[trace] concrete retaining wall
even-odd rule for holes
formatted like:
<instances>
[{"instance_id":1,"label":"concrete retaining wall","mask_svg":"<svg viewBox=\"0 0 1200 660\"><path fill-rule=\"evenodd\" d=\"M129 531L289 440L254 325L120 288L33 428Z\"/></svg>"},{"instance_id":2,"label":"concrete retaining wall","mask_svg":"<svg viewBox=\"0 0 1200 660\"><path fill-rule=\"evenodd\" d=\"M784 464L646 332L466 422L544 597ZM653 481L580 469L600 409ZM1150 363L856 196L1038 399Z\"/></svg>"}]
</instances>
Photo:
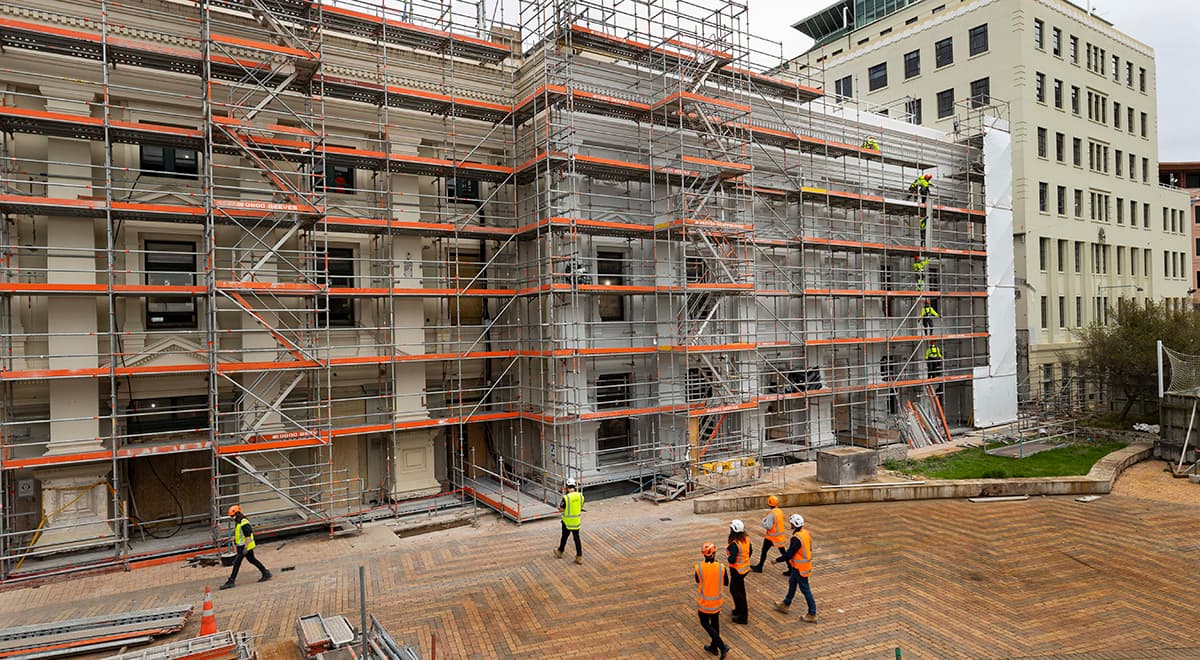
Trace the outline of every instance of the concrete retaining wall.
<instances>
[{"instance_id":1,"label":"concrete retaining wall","mask_svg":"<svg viewBox=\"0 0 1200 660\"><path fill-rule=\"evenodd\" d=\"M1041 478L981 479L928 481L923 484L876 486L865 484L860 487L810 490L798 490L778 494L782 508L818 505L932 499L1026 495L1080 495L1109 493L1117 477L1124 469L1151 456L1152 444L1138 442L1099 459L1086 476ZM769 493L749 495L721 495L699 498L693 501L694 513L701 514L770 509L766 501Z\"/></svg>"}]
</instances>

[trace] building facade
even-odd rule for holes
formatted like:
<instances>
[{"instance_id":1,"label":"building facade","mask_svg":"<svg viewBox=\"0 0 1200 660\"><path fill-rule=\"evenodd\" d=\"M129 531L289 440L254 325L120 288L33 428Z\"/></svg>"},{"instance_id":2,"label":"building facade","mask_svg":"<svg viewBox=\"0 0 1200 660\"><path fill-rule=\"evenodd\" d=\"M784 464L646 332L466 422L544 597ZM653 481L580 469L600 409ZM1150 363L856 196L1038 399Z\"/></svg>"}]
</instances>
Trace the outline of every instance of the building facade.
<instances>
[{"instance_id":1,"label":"building facade","mask_svg":"<svg viewBox=\"0 0 1200 660\"><path fill-rule=\"evenodd\" d=\"M1012 294L1004 244L994 254L990 195L1007 200L973 168L985 155L979 144L956 142L939 130L826 103L820 88L749 69L744 4L716 0L696 19L690 3L668 4L648 23L636 4L522 1L518 24L497 23L461 3L307 2L45 2L0 7L5 67L0 73L0 385L4 390L0 421L0 578L23 579L214 543L233 502L254 516L259 534L291 526L348 530L363 519L475 499L518 521L548 516L567 477L586 484L729 481L740 468L808 457L822 445L901 441L894 419L919 409L943 426L1011 419L1016 393L992 364L991 311ZM934 202L911 199L906 182L931 168L946 178ZM999 125L985 135L1004 154L1008 135ZM862 145L869 135L888 142L887 153ZM938 262L919 274L911 265L932 257Z\"/></svg>"},{"instance_id":2,"label":"building facade","mask_svg":"<svg viewBox=\"0 0 1200 660\"><path fill-rule=\"evenodd\" d=\"M1064 399L1072 406L1094 401L1096 394L1072 376L1069 354L1078 328L1106 318L1106 310L1125 297L1182 303L1193 284L1183 243L1191 235L1187 195L1158 184L1154 50L1067 0L846 0L794 25L817 41L813 48L785 65L790 72L822 72L828 89L878 111L953 133L960 130L964 112L987 105L1010 118L1012 126L1014 236L1023 398Z\"/></svg>"},{"instance_id":3,"label":"building facade","mask_svg":"<svg viewBox=\"0 0 1200 660\"><path fill-rule=\"evenodd\" d=\"M1200 303L1200 162L1165 162L1159 164L1160 184L1181 189L1189 195L1191 207L1189 224L1191 228L1192 243L1190 247L1192 252L1189 293L1193 304Z\"/></svg>"}]
</instances>

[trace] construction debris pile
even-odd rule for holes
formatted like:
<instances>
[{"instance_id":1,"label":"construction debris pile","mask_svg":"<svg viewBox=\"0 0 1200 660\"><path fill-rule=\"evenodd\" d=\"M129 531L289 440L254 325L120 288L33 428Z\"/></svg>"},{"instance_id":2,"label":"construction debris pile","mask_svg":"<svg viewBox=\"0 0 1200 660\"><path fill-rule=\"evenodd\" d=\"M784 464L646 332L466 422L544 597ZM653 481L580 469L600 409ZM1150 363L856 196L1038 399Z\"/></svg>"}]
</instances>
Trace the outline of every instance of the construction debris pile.
<instances>
[{"instance_id":1,"label":"construction debris pile","mask_svg":"<svg viewBox=\"0 0 1200 660\"><path fill-rule=\"evenodd\" d=\"M420 655L416 649L398 644L372 614L363 640L346 617L340 615L329 617L317 613L297 618L296 626L297 640L301 652L306 660L351 660L362 657L368 660L420 660Z\"/></svg>"},{"instance_id":2,"label":"construction debris pile","mask_svg":"<svg viewBox=\"0 0 1200 660\"><path fill-rule=\"evenodd\" d=\"M193 606L187 605L107 615L4 629L0 631L0 657L11 659L51 658L84 653L92 653L115 648L148 643L155 637L177 632L183 628L193 611Z\"/></svg>"},{"instance_id":3,"label":"construction debris pile","mask_svg":"<svg viewBox=\"0 0 1200 660\"><path fill-rule=\"evenodd\" d=\"M258 657L250 634L242 632L223 631L194 638L186 639L134 652L111 656L103 660L252 660Z\"/></svg>"},{"instance_id":4,"label":"construction debris pile","mask_svg":"<svg viewBox=\"0 0 1200 660\"><path fill-rule=\"evenodd\" d=\"M906 402L895 419L901 437L910 447L917 448L949 443L952 438L938 396L930 396L926 400Z\"/></svg>"}]
</instances>

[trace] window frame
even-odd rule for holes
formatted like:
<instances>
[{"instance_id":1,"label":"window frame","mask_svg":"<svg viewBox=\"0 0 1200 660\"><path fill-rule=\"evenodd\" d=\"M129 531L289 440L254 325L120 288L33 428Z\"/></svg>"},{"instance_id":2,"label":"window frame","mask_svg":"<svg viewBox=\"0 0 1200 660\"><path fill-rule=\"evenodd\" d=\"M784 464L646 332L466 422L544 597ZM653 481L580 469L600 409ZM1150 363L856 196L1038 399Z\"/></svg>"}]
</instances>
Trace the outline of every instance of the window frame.
<instances>
[{"instance_id":1,"label":"window frame","mask_svg":"<svg viewBox=\"0 0 1200 660\"><path fill-rule=\"evenodd\" d=\"M934 43L935 59L935 69L941 69L954 63L953 46L953 37L947 37Z\"/></svg>"},{"instance_id":2,"label":"window frame","mask_svg":"<svg viewBox=\"0 0 1200 660\"><path fill-rule=\"evenodd\" d=\"M919 49L908 52L903 55L904 74L905 81L921 75L921 54Z\"/></svg>"},{"instance_id":3,"label":"window frame","mask_svg":"<svg viewBox=\"0 0 1200 660\"><path fill-rule=\"evenodd\" d=\"M147 286L196 286L198 256L195 241L143 239L143 271L144 281ZM146 297L144 321L146 330L199 329L199 316L197 312L196 299L191 293L154 293ZM185 266L184 259L173 258L190 253L191 258L190 268L171 268L170 265ZM151 273L186 275L186 278L162 277L157 281ZM187 309L173 310L165 306L185 305ZM165 258L161 267L155 268L155 262ZM153 315L162 314L162 319L155 321Z\"/></svg>"},{"instance_id":4,"label":"window frame","mask_svg":"<svg viewBox=\"0 0 1200 660\"><path fill-rule=\"evenodd\" d=\"M870 67L867 72L868 78L868 91L871 92L888 87L888 64L886 61Z\"/></svg>"},{"instance_id":5,"label":"window frame","mask_svg":"<svg viewBox=\"0 0 1200 660\"><path fill-rule=\"evenodd\" d=\"M988 23L984 23L968 30L968 52L970 57L988 52L989 48Z\"/></svg>"}]
</instances>

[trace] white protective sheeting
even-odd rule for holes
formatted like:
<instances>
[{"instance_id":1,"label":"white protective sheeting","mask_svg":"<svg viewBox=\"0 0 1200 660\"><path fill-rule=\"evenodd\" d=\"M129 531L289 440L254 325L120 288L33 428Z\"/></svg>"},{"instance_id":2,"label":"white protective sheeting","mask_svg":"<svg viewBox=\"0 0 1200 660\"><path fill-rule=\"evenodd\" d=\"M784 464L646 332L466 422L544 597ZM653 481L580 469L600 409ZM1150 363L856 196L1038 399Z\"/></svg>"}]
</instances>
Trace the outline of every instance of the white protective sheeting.
<instances>
[{"instance_id":1,"label":"white protective sheeting","mask_svg":"<svg viewBox=\"0 0 1200 660\"><path fill-rule=\"evenodd\" d=\"M974 423L976 427L985 427L1014 421L1017 417L1017 357L1016 334L1015 265L1013 239L1012 168L1011 137L1007 122L993 118L985 121L984 145L986 230L986 267L988 290L988 365L975 368L973 393Z\"/></svg>"}]
</instances>

